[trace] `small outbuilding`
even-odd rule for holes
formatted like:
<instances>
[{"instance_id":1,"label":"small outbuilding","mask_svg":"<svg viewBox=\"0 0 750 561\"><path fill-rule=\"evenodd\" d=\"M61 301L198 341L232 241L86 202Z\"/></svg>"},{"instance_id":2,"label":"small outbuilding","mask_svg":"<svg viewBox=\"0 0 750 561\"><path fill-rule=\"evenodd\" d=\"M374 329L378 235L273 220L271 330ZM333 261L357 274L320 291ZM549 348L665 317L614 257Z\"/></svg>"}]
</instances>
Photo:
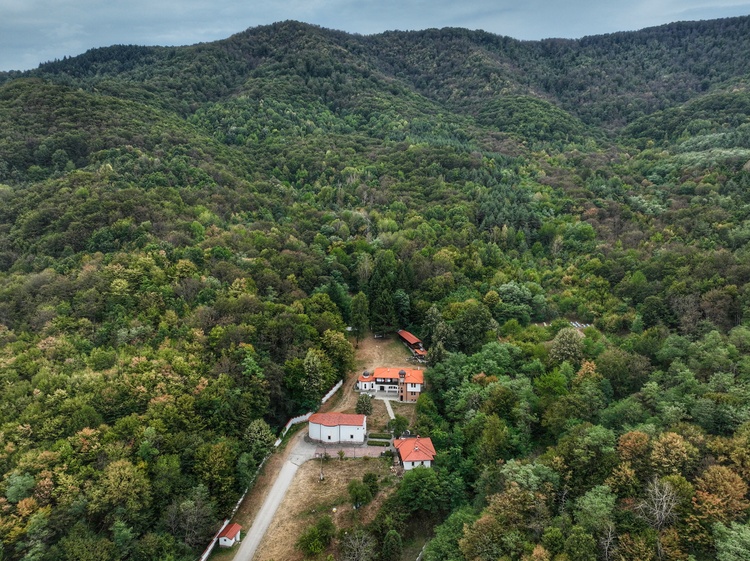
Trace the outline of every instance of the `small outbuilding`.
<instances>
[{"instance_id":1,"label":"small outbuilding","mask_svg":"<svg viewBox=\"0 0 750 561\"><path fill-rule=\"evenodd\" d=\"M218 542L221 547L231 547L235 544L240 542L241 536L241 525L234 523L230 523L218 534Z\"/></svg>"},{"instance_id":2,"label":"small outbuilding","mask_svg":"<svg viewBox=\"0 0 750 561\"><path fill-rule=\"evenodd\" d=\"M398 329L397 334L402 341L412 353L413 357L419 362L426 362L427 353L422 341L411 333L402 329Z\"/></svg>"},{"instance_id":3,"label":"small outbuilding","mask_svg":"<svg viewBox=\"0 0 750 561\"><path fill-rule=\"evenodd\" d=\"M328 443L341 443L345 442L361 444L365 441L367 429L366 426L366 416L364 415L337 413L315 413L309 417L309 423L308 432L310 439Z\"/></svg>"}]
</instances>

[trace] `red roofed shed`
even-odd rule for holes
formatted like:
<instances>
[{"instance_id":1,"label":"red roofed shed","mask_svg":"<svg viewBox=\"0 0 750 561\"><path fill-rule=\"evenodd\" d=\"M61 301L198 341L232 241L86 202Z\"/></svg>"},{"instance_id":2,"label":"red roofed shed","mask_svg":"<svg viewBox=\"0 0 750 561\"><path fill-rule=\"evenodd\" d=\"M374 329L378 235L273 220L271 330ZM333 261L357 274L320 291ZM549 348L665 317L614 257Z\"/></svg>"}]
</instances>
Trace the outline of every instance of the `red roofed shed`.
<instances>
[{"instance_id":1,"label":"red roofed shed","mask_svg":"<svg viewBox=\"0 0 750 561\"><path fill-rule=\"evenodd\" d=\"M401 329L396 332L410 347L417 346L421 347L422 341L415 336L409 332Z\"/></svg>"},{"instance_id":2,"label":"red roofed shed","mask_svg":"<svg viewBox=\"0 0 750 561\"><path fill-rule=\"evenodd\" d=\"M223 547L230 547L239 542L241 537L241 525L234 523L230 523L218 534L219 545Z\"/></svg>"}]
</instances>

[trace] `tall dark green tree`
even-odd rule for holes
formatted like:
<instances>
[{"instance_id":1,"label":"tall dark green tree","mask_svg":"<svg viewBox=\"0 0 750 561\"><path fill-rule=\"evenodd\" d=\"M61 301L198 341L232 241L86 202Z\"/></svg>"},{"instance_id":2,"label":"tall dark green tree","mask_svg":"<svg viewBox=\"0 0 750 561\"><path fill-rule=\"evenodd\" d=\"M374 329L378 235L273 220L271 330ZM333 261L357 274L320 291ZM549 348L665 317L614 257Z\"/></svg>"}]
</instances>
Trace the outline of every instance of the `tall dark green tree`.
<instances>
[{"instance_id":1,"label":"tall dark green tree","mask_svg":"<svg viewBox=\"0 0 750 561\"><path fill-rule=\"evenodd\" d=\"M365 334L370 323L369 310L369 306L367 297L364 293L360 291L351 299L351 322L352 332L355 338L357 348L359 343Z\"/></svg>"},{"instance_id":2,"label":"tall dark green tree","mask_svg":"<svg viewBox=\"0 0 750 561\"><path fill-rule=\"evenodd\" d=\"M373 331L380 334L390 332L395 328L397 321L394 293L397 289L398 264L394 253L390 250L380 251L376 256L373 272L369 282L370 323Z\"/></svg>"}]
</instances>

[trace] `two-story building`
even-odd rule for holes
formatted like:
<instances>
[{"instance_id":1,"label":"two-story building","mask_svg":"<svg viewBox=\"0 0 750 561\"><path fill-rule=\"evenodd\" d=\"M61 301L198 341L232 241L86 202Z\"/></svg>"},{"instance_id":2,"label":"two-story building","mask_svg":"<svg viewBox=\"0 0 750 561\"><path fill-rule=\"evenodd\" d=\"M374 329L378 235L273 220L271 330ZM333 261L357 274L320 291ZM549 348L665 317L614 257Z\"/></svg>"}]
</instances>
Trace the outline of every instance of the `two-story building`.
<instances>
[{"instance_id":1,"label":"two-story building","mask_svg":"<svg viewBox=\"0 0 750 561\"><path fill-rule=\"evenodd\" d=\"M417 369L378 367L372 373L367 371L360 375L357 381L356 389L360 391L371 391L389 393L399 397L399 401L410 402L416 402L423 388L424 382L424 372Z\"/></svg>"}]
</instances>

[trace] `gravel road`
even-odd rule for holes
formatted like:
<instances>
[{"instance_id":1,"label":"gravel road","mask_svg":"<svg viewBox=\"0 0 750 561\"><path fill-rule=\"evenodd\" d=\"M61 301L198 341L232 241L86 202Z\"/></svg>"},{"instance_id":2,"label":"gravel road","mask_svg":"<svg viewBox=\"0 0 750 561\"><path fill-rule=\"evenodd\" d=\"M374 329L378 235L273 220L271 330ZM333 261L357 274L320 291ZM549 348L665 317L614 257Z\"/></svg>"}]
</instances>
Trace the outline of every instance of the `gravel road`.
<instances>
[{"instance_id":1,"label":"gravel road","mask_svg":"<svg viewBox=\"0 0 750 561\"><path fill-rule=\"evenodd\" d=\"M261 542L273 519L275 513L282 501L300 465L306 461L315 457L316 445L308 442L300 438L279 473L252 525L248 532L244 534L239 549L234 557L234 561L252 561Z\"/></svg>"}]
</instances>

